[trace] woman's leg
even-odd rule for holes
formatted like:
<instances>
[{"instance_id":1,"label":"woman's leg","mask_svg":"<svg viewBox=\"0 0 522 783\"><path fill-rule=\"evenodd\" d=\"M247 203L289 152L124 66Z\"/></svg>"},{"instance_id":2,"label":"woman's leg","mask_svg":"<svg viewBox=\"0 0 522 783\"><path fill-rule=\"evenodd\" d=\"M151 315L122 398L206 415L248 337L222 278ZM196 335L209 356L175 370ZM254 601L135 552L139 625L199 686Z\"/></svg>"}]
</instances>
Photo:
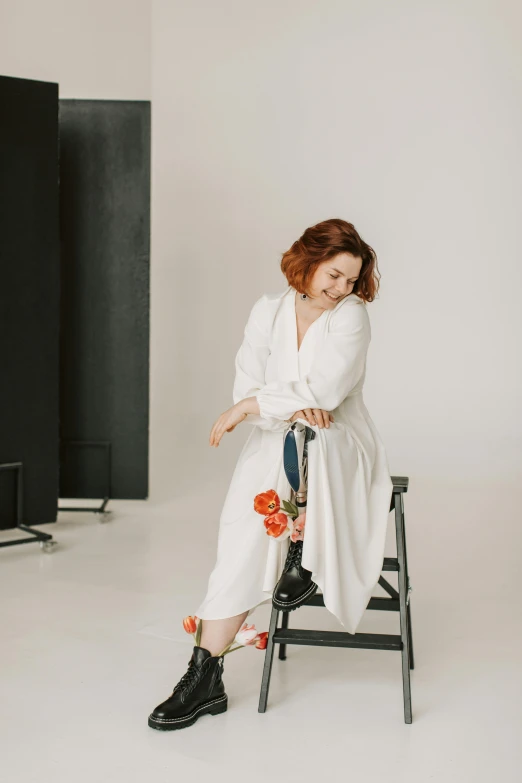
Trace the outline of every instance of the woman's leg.
<instances>
[{"instance_id":1,"label":"woman's leg","mask_svg":"<svg viewBox=\"0 0 522 783\"><path fill-rule=\"evenodd\" d=\"M233 639L240 628L248 614L248 610L243 613L230 618L215 620L202 620L202 630L200 642L200 646L210 651L212 656L218 656Z\"/></svg>"}]
</instances>

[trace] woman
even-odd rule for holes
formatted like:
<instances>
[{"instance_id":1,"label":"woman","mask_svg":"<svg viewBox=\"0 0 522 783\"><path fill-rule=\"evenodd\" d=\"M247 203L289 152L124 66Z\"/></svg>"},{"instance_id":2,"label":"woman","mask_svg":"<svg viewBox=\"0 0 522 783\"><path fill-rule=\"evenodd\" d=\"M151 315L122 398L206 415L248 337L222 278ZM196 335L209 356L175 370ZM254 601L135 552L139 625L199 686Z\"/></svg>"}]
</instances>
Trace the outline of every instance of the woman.
<instances>
[{"instance_id":1,"label":"woman","mask_svg":"<svg viewBox=\"0 0 522 783\"><path fill-rule=\"evenodd\" d=\"M320 587L325 604L350 634L355 632L381 573L392 488L385 448L365 406L362 395L371 330L366 304L373 301L378 290L377 261L373 249L363 241L351 223L332 218L307 229L282 257L281 268L289 284L283 292L264 295L253 305L235 361L234 405L218 417L210 432L210 445L217 447L223 435L245 420L254 425L237 462L220 519L216 564L209 578L207 593L194 615L201 620L199 644L195 645L189 666L170 697L149 715L149 726L169 730L191 725L203 714L225 712L228 703L222 679L223 655L246 619L258 605L271 601L278 608L296 609ZM270 535L254 505L254 499L270 490L278 502L289 498L289 484L283 466L283 438L297 418L316 431L308 446L308 488L305 535L301 518L300 539Z\"/></svg>"}]
</instances>

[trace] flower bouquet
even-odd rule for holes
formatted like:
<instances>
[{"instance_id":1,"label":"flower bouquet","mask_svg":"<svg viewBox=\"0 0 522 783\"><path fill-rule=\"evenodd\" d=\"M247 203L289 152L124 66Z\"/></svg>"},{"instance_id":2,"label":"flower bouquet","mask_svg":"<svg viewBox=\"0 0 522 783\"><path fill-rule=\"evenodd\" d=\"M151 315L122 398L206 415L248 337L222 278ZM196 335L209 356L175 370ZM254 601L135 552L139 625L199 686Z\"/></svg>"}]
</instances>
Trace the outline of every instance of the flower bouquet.
<instances>
[{"instance_id":1,"label":"flower bouquet","mask_svg":"<svg viewBox=\"0 0 522 783\"><path fill-rule=\"evenodd\" d=\"M304 532L306 520L306 511L300 514L296 505L286 500L281 501L277 493L273 488L257 495L254 499L254 510L264 516L264 523L267 534L280 540L290 537L293 542L304 540Z\"/></svg>"}]
</instances>

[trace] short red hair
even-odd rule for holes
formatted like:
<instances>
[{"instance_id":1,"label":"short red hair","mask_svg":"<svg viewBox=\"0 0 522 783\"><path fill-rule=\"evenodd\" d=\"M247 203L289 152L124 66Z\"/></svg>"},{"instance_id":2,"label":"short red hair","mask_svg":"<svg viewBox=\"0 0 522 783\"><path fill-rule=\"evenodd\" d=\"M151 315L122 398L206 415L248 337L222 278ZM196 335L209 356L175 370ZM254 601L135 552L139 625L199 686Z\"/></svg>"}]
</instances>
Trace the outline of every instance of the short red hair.
<instances>
[{"instance_id":1,"label":"short red hair","mask_svg":"<svg viewBox=\"0 0 522 783\"><path fill-rule=\"evenodd\" d=\"M282 255L281 269L289 284L300 293L308 293L308 287L317 267L323 262L329 260L340 253L347 252L362 259L361 273L352 290L367 303L373 301L378 290L380 276L378 270L376 253L360 236L352 224L337 218L326 220L306 229L302 236Z\"/></svg>"}]
</instances>

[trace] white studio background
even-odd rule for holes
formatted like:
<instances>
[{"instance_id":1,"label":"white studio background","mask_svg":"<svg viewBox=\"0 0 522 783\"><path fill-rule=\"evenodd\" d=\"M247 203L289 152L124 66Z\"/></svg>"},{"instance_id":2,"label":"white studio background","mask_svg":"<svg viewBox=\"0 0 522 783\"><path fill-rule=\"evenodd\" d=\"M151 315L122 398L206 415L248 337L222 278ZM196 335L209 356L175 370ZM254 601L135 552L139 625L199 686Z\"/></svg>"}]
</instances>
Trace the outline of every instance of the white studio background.
<instances>
[{"instance_id":1,"label":"white studio background","mask_svg":"<svg viewBox=\"0 0 522 783\"><path fill-rule=\"evenodd\" d=\"M153 2L152 49L153 150L152 345L152 497L161 500L216 479L224 494L247 428L225 435L218 450L208 447L208 435L216 417L232 404L233 363L250 307L263 292L282 290L287 283L278 269L281 255L307 226L333 216L350 220L378 253L382 283L379 298L369 308L373 334L368 360L365 401L387 447L391 473L436 482L514 482L520 474L522 421L518 408L522 383L517 349L522 331L519 291L522 281L519 246L522 115L520 24L522 8L515 0L419 2L324 0L177 2Z\"/></svg>"},{"instance_id":2,"label":"white studio background","mask_svg":"<svg viewBox=\"0 0 522 783\"><path fill-rule=\"evenodd\" d=\"M518 691L522 637L518 601L522 449L520 342L522 331L520 242L522 103L522 4L514 0L68 0L3 0L0 9L0 74L59 82L61 98L152 100L152 156L150 500L144 503L115 501L113 522L101 526L88 515L63 515L49 529L62 546L51 558L26 546L3 550L4 591L1 683L6 708L0 715L8 778L25 783L34 779L33 758L37 758L39 779L91 781L103 767L112 782L142 780L158 771L228 780L247 765L251 781L266 778L266 747L281 778L324 776L324 757L306 749L327 746L330 761L370 780L483 783L494 774L513 782L520 767ZM248 426L241 425L214 449L207 444L212 423L232 402L234 360L250 308L259 296L287 286L279 268L281 255L307 226L332 217L346 218L377 252L382 282L378 300L368 306L373 331L363 397L386 446L391 474L410 476L410 489L405 498L415 660L412 682L414 725L403 727L400 662L378 652L308 648L292 654L292 666L274 675L273 708L263 717L256 712L263 659L240 653L226 671L233 709L174 738L147 735L146 715L186 667L191 642L180 623L201 602L214 561L219 514ZM360 632L398 633L398 619L389 612L366 612ZM303 606L302 627L340 629L325 615ZM280 741L291 725L299 725L298 754ZM254 616L257 629L268 629L269 606ZM314 702L322 719L302 721ZM395 555L393 521L385 554ZM41 709L27 711L27 692ZM25 752L28 734L34 753Z\"/></svg>"},{"instance_id":3,"label":"white studio background","mask_svg":"<svg viewBox=\"0 0 522 783\"><path fill-rule=\"evenodd\" d=\"M287 284L279 270L280 256L307 226L332 216L350 220L377 252L382 280L379 297L369 308L373 334L368 360L365 401L387 447L391 473L434 481L513 483L521 473L522 417L517 413L522 383L517 349L522 331L522 310L516 306L522 275L517 240L520 195L522 108L520 25L522 10L517 0L424 2L273 0L261 4L244 0L127 2L6 0L0 12L0 69L3 74L60 82L60 97L152 99L153 181L151 264L151 500L162 502L212 481L225 490L247 428L226 435L217 451L207 445L213 420L232 403L233 363L250 307L263 292L280 290Z\"/></svg>"},{"instance_id":4,"label":"white studio background","mask_svg":"<svg viewBox=\"0 0 522 783\"><path fill-rule=\"evenodd\" d=\"M0 71L2 75L60 83L60 98L134 100L150 100L151 93L151 2L147 0L40 0L2 0L0 7Z\"/></svg>"}]
</instances>

